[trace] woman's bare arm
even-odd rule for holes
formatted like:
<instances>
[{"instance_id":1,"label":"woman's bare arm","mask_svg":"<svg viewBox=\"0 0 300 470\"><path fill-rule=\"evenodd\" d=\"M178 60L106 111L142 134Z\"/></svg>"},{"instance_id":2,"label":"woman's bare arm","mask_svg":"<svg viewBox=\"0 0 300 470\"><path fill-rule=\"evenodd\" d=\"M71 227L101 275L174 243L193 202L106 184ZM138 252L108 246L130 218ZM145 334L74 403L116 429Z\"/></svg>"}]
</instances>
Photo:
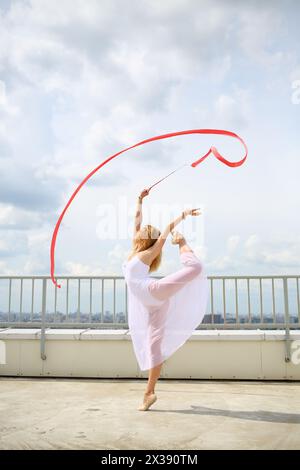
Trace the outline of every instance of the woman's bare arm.
<instances>
[{"instance_id":1,"label":"woman's bare arm","mask_svg":"<svg viewBox=\"0 0 300 470\"><path fill-rule=\"evenodd\" d=\"M161 251L168 236L171 232L182 220L186 218L187 215L191 215L195 216L200 215L199 211L195 209L190 209L183 211L181 215L179 216L172 222L168 225L158 238L156 242L149 248L141 253L140 252L140 257L145 263L150 265L152 262Z\"/></svg>"},{"instance_id":2,"label":"woman's bare arm","mask_svg":"<svg viewBox=\"0 0 300 470\"><path fill-rule=\"evenodd\" d=\"M144 189L140 194L137 201L135 218L134 225L134 237L139 230L140 230L142 221L142 204L143 198L149 194L149 190L148 189Z\"/></svg>"}]
</instances>

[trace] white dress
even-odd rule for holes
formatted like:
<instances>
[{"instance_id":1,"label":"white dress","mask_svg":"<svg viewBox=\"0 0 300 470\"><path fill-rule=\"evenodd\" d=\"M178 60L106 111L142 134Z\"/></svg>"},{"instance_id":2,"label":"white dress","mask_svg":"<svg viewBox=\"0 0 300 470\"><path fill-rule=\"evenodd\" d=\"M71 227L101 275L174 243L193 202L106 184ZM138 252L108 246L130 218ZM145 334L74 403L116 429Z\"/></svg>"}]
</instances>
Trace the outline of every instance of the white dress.
<instances>
[{"instance_id":1,"label":"white dress","mask_svg":"<svg viewBox=\"0 0 300 470\"><path fill-rule=\"evenodd\" d=\"M155 279L149 275L149 266L143 262L137 255L122 264L122 268L128 290L128 323L134 350L139 366L142 371L150 369L163 362L182 346L191 335L193 331L202 321L205 314L208 295L208 281L206 276L203 272L203 265L193 252L185 252L180 255L183 268L161 279Z\"/></svg>"}]
</instances>

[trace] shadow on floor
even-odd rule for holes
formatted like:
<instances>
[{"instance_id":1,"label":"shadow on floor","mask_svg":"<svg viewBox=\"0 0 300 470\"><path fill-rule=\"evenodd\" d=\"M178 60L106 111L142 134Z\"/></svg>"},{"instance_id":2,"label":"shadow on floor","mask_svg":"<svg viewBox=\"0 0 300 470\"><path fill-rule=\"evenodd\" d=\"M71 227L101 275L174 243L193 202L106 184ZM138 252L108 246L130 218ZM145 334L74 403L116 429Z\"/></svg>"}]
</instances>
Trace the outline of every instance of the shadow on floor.
<instances>
[{"instance_id":1,"label":"shadow on floor","mask_svg":"<svg viewBox=\"0 0 300 470\"><path fill-rule=\"evenodd\" d=\"M211 408L191 405L192 410L161 410L153 408L150 411L159 413L164 412L172 413L193 414L199 415L220 416L242 419L242 420L261 421L280 423L286 423L291 424L293 423L300 424L300 414L286 413L266 411L262 410L250 411L239 411L220 409Z\"/></svg>"}]
</instances>

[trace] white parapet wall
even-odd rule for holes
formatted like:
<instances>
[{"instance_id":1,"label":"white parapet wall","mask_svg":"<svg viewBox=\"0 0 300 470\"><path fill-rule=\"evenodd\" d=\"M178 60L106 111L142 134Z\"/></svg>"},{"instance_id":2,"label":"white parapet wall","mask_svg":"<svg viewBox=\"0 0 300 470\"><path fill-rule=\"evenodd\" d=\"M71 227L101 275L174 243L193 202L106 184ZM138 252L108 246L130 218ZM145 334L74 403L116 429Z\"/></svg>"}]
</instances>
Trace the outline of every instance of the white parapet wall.
<instances>
[{"instance_id":1,"label":"white parapet wall","mask_svg":"<svg viewBox=\"0 0 300 470\"><path fill-rule=\"evenodd\" d=\"M117 378L128 378L147 377L148 371L140 372L133 349L129 330L60 329L46 329L45 360L41 359L40 348L41 329L27 329L7 328L0 330L0 376L86 377ZM286 363L286 336L283 330L195 330L189 340L163 364L161 378L228 379L263 380L300 380L300 330L291 330L290 335L291 360Z\"/></svg>"}]
</instances>

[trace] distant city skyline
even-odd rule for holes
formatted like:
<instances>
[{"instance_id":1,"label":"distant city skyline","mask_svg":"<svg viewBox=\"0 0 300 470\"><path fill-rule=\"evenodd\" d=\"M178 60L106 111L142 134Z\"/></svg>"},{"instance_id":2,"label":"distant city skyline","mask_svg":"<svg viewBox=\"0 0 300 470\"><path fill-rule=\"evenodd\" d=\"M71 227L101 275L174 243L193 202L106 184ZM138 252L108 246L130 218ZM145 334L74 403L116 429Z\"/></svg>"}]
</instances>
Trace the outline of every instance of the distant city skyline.
<instances>
[{"instance_id":1,"label":"distant city skyline","mask_svg":"<svg viewBox=\"0 0 300 470\"><path fill-rule=\"evenodd\" d=\"M115 280L111 279L84 279L80 281L80 297L78 292L79 282L77 278L69 280L67 292L67 282L63 279L61 289L55 289L49 278L47 282L46 303L46 311L77 312L78 308L85 314L91 312L95 314L102 311L119 312L126 310L126 287L124 277ZM222 279L209 280L210 291L213 284L213 307L211 303L211 290L208 297L207 312L224 313L224 291L226 311L235 313L236 309L243 315L248 313L249 305L252 315L260 315L261 307L264 314L273 312L273 302L276 313L280 314L285 311L283 281L282 279L262 279L261 284L258 279L249 279L249 299L246 279L238 279L236 285L234 279L226 279L223 284ZM40 312L42 304L42 280L36 278L33 285L31 279L23 280L22 285L20 279L9 280L0 278L0 312L14 311L31 312ZM298 315L300 305L299 290L300 278L294 277L287 280L289 310L291 315ZM260 288L262 295L262 304L260 300ZM237 286L237 297L235 288ZM31 290L34 285L34 291ZM272 292L272 284L274 288Z\"/></svg>"},{"instance_id":2,"label":"distant city skyline","mask_svg":"<svg viewBox=\"0 0 300 470\"><path fill-rule=\"evenodd\" d=\"M106 310L102 316L101 312L91 314L91 319L89 313L77 312L71 312L67 315L62 312L51 312L47 311L45 317L45 322L50 324L54 323L58 323L62 325L65 323L91 323L124 324L128 325L125 312L115 312L115 322L113 312ZM285 317L284 313L277 313L274 320L272 312L268 314L264 312L262 319L260 315L251 313L251 318L249 318L248 314L239 314L238 320L234 312L226 312L226 317L224 321L224 314L220 312L213 313L215 314L205 313L202 323L211 324L241 324L248 323L252 324L267 323L271 324L275 321L277 323L285 323ZM21 316L21 321L24 323L41 322L41 312L34 314L23 312ZM20 317L19 313L11 312L9 318L9 322L16 322L20 321ZM0 322L5 323L8 319L8 313L0 311ZM299 323L299 319L297 314L290 314L290 323Z\"/></svg>"}]
</instances>

